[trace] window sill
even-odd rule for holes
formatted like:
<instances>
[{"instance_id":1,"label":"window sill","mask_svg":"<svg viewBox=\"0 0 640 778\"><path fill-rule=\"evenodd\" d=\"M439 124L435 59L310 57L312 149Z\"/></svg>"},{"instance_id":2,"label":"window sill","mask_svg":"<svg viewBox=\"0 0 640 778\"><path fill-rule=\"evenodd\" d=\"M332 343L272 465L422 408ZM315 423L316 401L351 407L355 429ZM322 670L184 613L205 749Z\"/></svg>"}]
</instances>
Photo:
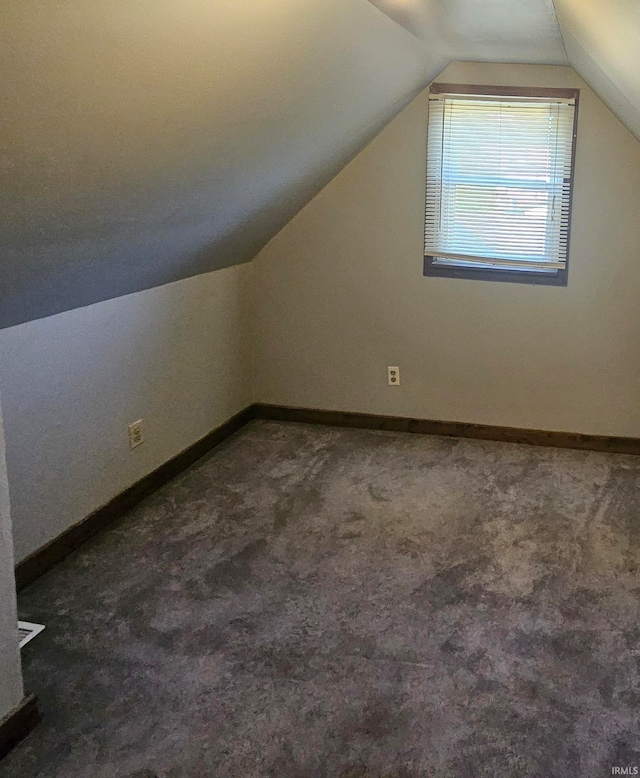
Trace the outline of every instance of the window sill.
<instances>
[{"instance_id":1,"label":"window sill","mask_svg":"<svg viewBox=\"0 0 640 778\"><path fill-rule=\"evenodd\" d=\"M539 285L567 287L567 269L561 270L554 274L542 272L483 268L479 269L464 267L455 267L439 265L434 265L431 256L424 256L424 262L423 275L427 277L437 277L476 280L494 281L512 283L521 283Z\"/></svg>"}]
</instances>

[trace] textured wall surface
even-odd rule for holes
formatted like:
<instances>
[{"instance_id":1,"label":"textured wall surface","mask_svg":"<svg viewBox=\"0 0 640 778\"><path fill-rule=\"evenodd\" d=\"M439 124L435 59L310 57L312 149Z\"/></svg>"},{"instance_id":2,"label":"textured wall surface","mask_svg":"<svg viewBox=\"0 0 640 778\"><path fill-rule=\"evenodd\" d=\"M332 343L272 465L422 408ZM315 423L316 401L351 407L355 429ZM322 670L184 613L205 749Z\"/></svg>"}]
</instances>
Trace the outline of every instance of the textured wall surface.
<instances>
[{"instance_id":1,"label":"textured wall surface","mask_svg":"<svg viewBox=\"0 0 640 778\"><path fill-rule=\"evenodd\" d=\"M241 265L0 331L0 384L2 388L16 553L18 560L53 538L251 403L250 362L245 294L248 265ZM128 448L127 424L144 417L146 442L131 452Z\"/></svg>"},{"instance_id":2,"label":"textured wall surface","mask_svg":"<svg viewBox=\"0 0 640 778\"><path fill-rule=\"evenodd\" d=\"M253 265L256 317L256 396L261 402L598 434L640 436L640 330L638 323L640 219L640 145L571 69L561 67L511 66L455 63L438 76L442 82L581 87L568 288L422 277L427 92L415 100L263 250ZM401 387L387 387L386 365L400 365Z\"/></svg>"}]
</instances>

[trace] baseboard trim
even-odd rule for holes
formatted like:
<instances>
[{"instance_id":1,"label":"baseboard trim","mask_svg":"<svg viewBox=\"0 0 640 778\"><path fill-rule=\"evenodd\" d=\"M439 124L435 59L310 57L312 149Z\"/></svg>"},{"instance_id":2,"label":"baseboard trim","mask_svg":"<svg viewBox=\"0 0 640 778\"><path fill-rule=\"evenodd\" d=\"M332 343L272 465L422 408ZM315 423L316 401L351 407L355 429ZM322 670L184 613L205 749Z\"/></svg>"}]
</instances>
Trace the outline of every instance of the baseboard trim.
<instances>
[{"instance_id":1,"label":"baseboard trim","mask_svg":"<svg viewBox=\"0 0 640 778\"><path fill-rule=\"evenodd\" d=\"M613 453L640 455L640 439L633 438L526 429L459 422L443 421L265 404L250 405L204 437L114 498L109 502L21 561L16 568L16 587L21 589L28 585L87 540L120 518L128 511L255 418L346 427L476 439Z\"/></svg>"},{"instance_id":2,"label":"baseboard trim","mask_svg":"<svg viewBox=\"0 0 640 778\"><path fill-rule=\"evenodd\" d=\"M257 403L252 409L256 418L390 431L517 443L530 445L587 450L602 452L640 455L640 438L633 438L516 428L459 422L430 420L360 413L293 407Z\"/></svg>"},{"instance_id":3,"label":"baseboard trim","mask_svg":"<svg viewBox=\"0 0 640 778\"><path fill-rule=\"evenodd\" d=\"M4 718L0 719L0 760L6 756L9 752L31 732L40 720L40 716L37 705L37 699L35 695L30 695L23 698L22 702L14 710L9 712Z\"/></svg>"},{"instance_id":4,"label":"baseboard trim","mask_svg":"<svg viewBox=\"0 0 640 778\"><path fill-rule=\"evenodd\" d=\"M121 517L128 511L240 429L253 418L253 406L248 406L223 424L115 497L109 502L21 561L16 568L16 586L20 590L32 582L87 540Z\"/></svg>"}]
</instances>

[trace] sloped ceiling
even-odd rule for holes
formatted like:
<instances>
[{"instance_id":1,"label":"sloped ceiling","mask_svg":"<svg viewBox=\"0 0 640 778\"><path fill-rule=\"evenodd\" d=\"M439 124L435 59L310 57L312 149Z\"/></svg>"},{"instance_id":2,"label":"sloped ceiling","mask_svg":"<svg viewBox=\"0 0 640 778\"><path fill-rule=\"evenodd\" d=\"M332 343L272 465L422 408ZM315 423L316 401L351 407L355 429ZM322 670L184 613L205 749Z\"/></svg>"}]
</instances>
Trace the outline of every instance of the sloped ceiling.
<instances>
[{"instance_id":1,"label":"sloped ceiling","mask_svg":"<svg viewBox=\"0 0 640 778\"><path fill-rule=\"evenodd\" d=\"M5 0L0 9L0 214L0 326L4 327L248 260L446 64L446 60L364 0L135 0L55 0Z\"/></svg>"},{"instance_id":2,"label":"sloped ceiling","mask_svg":"<svg viewBox=\"0 0 640 778\"><path fill-rule=\"evenodd\" d=\"M417 37L438 47L444 56L457 60L571 65L583 79L639 140L640 138L640 2L636 0L370 0L373 4Z\"/></svg>"},{"instance_id":3,"label":"sloped ceiling","mask_svg":"<svg viewBox=\"0 0 640 778\"><path fill-rule=\"evenodd\" d=\"M640 140L640 2L636 0L555 0L556 9L563 34L567 55L572 66L636 137Z\"/></svg>"},{"instance_id":4,"label":"sloped ceiling","mask_svg":"<svg viewBox=\"0 0 640 778\"><path fill-rule=\"evenodd\" d=\"M449 60L456 60L568 65L552 0L369 0L377 7L419 38L438 48Z\"/></svg>"},{"instance_id":5,"label":"sloped ceiling","mask_svg":"<svg viewBox=\"0 0 640 778\"><path fill-rule=\"evenodd\" d=\"M640 139L640 5L637 0L554 0L528 0L173 0L55 0L5 0L0 7L0 216L0 328L249 260L360 148L452 59L571 65Z\"/></svg>"}]
</instances>

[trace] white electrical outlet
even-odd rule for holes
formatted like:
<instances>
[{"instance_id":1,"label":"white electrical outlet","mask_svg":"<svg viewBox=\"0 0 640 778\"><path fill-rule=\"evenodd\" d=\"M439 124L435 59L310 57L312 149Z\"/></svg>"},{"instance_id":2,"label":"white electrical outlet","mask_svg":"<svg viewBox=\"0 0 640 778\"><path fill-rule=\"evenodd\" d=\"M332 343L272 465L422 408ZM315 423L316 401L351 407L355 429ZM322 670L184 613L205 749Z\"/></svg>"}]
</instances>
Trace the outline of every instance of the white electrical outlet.
<instances>
[{"instance_id":1,"label":"white electrical outlet","mask_svg":"<svg viewBox=\"0 0 640 778\"><path fill-rule=\"evenodd\" d=\"M400 374L398 366L387 366L388 376L388 386L396 386L400 385Z\"/></svg>"},{"instance_id":2,"label":"white electrical outlet","mask_svg":"<svg viewBox=\"0 0 640 778\"><path fill-rule=\"evenodd\" d=\"M128 425L128 429L130 448L131 450L144 443L144 434L143 419L140 419Z\"/></svg>"}]
</instances>

